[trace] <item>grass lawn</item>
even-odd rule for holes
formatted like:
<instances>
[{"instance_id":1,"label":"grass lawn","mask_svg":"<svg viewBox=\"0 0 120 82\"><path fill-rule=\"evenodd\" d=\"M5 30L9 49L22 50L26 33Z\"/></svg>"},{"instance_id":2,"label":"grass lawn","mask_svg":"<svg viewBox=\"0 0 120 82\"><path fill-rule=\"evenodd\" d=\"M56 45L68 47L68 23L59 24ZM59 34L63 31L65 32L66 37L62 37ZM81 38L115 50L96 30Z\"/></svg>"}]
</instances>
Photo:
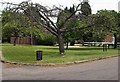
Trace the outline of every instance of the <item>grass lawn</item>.
<instances>
[{"instance_id":1,"label":"grass lawn","mask_svg":"<svg viewBox=\"0 0 120 82\"><path fill-rule=\"evenodd\" d=\"M5 59L6 60L22 63L59 63L70 62L83 60L97 58L103 57L107 56L118 55L118 50L116 49L108 49L108 51L107 52L103 52L103 51L102 47L84 47L70 48L67 50L65 50L65 56L63 57L57 54L59 53L58 48L59 47L51 46L31 46L27 45L25 46L21 45L23 46L20 45L14 46L10 44L3 44L2 46L2 50L3 56ZM41 61L36 61L36 51L38 50L42 50L43 52L43 60Z\"/></svg>"}]
</instances>

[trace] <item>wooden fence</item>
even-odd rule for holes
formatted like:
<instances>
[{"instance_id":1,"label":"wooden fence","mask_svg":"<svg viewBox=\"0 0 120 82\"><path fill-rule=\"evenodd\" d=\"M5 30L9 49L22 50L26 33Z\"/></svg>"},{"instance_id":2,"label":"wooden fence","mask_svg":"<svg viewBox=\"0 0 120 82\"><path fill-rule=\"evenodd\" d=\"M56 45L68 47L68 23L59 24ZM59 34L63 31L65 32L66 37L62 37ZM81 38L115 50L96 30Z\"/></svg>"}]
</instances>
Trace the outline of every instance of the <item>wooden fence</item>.
<instances>
[{"instance_id":1,"label":"wooden fence","mask_svg":"<svg viewBox=\"0 0 120 82\"><path fill-rule=\"evenodd\" d=\"M36 44L36 38L24 37L18 37L16 41L16 44L28 44L26 45ZM10 43L14 43L14 41L16 37L10 37Z\"/></svg>"}]
</instances>

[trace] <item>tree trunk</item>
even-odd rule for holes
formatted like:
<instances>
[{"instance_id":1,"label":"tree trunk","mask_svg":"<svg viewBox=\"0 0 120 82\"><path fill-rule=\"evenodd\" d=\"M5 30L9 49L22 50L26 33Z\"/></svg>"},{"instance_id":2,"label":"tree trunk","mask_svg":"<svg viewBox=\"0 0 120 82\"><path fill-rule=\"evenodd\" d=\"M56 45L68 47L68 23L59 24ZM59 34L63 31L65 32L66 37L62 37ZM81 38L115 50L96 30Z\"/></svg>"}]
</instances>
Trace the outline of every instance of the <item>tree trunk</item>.
<instances>
[{"instance_id":1,"label":"tree trunk","mask_svg":"<svg viewBox=\"0 0 120 82\"><path fill-rule=\"evenodd\" d=\"M114 42L114 49L118 48L117 47L117 36L118 35L114 34L115 41Z\"/></svg>"},{"instance_id":2,"label":"tree trunk","mask_svg":"<svg viewBox=\"0 0 120 82\"><path fill-rule=\"evenodd\" d=\"M74 46L75 42L76 41L71 41L70 44L72 46Z\"/></svg>"},{"instance_id":3,"label":"tree trunk","mask_svg":"<svg viewBox=\"0 0 120 82\"><path fill-rule=\"evenodd\" d=\"M67 42L66 45L66 49L68 49L68 43L70 42Z\"/></svg>"},{"instance_id":4,"label":"tree trunk","mask_svg":"<svg viewBox=\"0 0 120 82\"><path fill-rule=\"evenodd\" d=\"M58 37L59 51L60 55L63 56L64 54L64 42L63 38L61 34L59 34Z\"/></svg>"},{"instance_id":5,"label":"tree trunk","mask_svg":"<svg viewBox=\"0 0 120 82\"><path fill-rule=\"evenodd\" d=\"M15 37L13 45L16 46L16 41L18 37Z\"/></svg>"},{"instance_id":6,"label":"tree trunk","mask_svg":"<svg viewBox=\"0 0 120 82\"><path fill-rule=\"evenodd\" d=\"M31 38L30 41L30 45L33 45L33 37L31 33L30 38Z\"/></svg>"}]
</instances>

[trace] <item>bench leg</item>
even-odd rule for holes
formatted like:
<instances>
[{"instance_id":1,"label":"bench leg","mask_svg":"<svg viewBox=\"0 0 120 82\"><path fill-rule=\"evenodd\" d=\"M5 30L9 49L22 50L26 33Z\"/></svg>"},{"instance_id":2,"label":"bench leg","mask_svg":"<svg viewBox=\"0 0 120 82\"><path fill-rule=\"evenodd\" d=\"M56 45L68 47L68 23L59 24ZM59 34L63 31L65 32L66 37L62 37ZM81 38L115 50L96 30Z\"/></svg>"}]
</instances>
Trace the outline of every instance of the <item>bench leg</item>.
<instances>
[{"instance_id":1,"label":"bench leg","mask_svg":"<svg viewBox=\"0 0 120 82\"><path fill-rule=\"evenodd\" d=\"M103 51L107 51L107 44L103 44Z\"/></svg>"}]
</instances>

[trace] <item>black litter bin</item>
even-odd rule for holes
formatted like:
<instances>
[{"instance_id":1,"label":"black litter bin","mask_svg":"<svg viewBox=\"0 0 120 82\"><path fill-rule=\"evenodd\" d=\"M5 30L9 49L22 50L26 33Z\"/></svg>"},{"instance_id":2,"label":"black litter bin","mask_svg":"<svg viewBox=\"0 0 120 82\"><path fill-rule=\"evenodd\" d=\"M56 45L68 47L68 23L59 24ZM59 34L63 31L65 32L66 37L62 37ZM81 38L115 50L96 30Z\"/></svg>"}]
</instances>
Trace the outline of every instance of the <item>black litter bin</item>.
<instances>
[{"instance_id":1,"label":"black litter bin","mask_svg":"<svg viewBox=\"0 0 120 82\"><path fill-rule=\"evenodd\" d=\"M38 60L42 60L42 51L36 51L36 59Z\"/></svg>"}]
</instances>

